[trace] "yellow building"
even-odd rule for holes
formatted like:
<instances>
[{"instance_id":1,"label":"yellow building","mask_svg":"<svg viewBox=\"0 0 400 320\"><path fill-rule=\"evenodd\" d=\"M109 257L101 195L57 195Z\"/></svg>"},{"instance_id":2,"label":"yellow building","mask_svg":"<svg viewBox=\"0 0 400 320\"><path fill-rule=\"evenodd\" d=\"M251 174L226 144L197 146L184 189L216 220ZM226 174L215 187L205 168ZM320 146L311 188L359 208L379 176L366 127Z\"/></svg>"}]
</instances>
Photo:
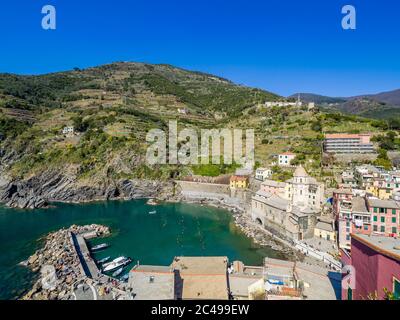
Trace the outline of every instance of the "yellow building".
<instances>
[{"instance_id":1,"label":"yellow building","mask_svg":"<svg viewBox=\"0 0 400 320\"><path fill-rule=\"evenodd\" d=\"M231 176L230 181L230 187L233 189L245 189L249 187L249 177L247 176L239 176L233 175L235 176Z\"/></svg>"},{"instance_id":2,"label":"yellow building","mask_svg":"<svg viewBox=\"0 0 400 320\"><path fill-rule=\"evenodd\" d=\"M336 234L333 228L332 223L323 221L321 221L317 223L314 229L314 237L317 238L321 238L326 240L335 242L336 238Z\"/></svg>"},{"instance_id":3,"label":"yellow building","mask_svg":"<svg viewBox=\"0 0 400 320\"><path fill-rule=\"evenodd\" d=\"M371 194L374 196L380 198L378 199L386 200L390 199L392 196L393 189L392 188L380 187L372 185L366 188L366 192Z\"/></svg>"}]
</instances>

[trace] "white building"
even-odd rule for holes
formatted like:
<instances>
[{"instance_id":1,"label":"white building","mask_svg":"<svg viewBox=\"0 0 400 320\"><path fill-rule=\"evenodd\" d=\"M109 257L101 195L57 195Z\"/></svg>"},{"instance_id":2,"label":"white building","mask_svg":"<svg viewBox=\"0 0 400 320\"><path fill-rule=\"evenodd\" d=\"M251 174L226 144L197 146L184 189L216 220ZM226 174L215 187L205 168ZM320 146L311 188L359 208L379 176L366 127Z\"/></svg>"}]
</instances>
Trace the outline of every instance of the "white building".
<instances>
[{"instance_id":1,"label":"white building","mask_svg":"<svg viewBox=\"0 0 400 320\"><path fill-rule=\"evenodd\" d=\"M185 115L189 113L189 110L186 108L178 108L178 113L182 114L186 114Z\"/></svg>"},{"instance_id":2,"label":"white building","mask_svg":"<svg viewBox=\"0 0 400 320\"><path fill-rule=\"evenodd\" d=\"M256 170L255 177L257 180L264 181L269 178L272 174L272 170L268 168L259 168L257 169Z\"/></svg>"},{"instance_id":3,"label":"white building","mask_svg":"<svg viewBox=\"0 0 400 320\"><path fill-rule=\"evenodd\" d=\"M286 152L282 154L279 154L278 157L278 165L281 166L288 166L292 165L290 163L296 156L296 154L290 152Z\"/></svg>"},{"instance_id":4,"label":"white building","mask_svg":"<svg viewBox=\"0 0 400 320\"><path fill-rule=\"evenodd\" d=\"M63 128L63 134L67 135L68 134L73 134L74 132L74 127L72 126L67 126Z\"/></svg>"},{"instance_id":5,"label":"white building","mask_svg":"<svg viewBox=\"0 0 400 320\"><path fill-rule=\"evenodd\" d=\"M286 181L285 194L285 198L291 201L293 205L301 207L308 207L314 210L320 210L322 206L324 199L324 184L317 182L315 178L309 176L303 167L299 166L295 170L293 178Z\"/></svg>"}]
</instances>

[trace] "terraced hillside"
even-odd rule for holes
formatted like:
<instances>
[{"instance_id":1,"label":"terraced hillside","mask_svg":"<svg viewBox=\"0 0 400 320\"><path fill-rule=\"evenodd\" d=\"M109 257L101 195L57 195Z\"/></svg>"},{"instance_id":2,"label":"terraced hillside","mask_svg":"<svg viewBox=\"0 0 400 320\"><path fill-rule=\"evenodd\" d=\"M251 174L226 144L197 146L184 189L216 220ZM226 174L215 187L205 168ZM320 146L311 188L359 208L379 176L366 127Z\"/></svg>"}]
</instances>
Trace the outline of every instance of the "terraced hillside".
<instances>
[{"instance_id":1,"label":"terraced hillside","mask_svg":"<svg viewBox=\"0 0 400 320\"><path fill-rule=\"evenodd\" d=\"M178 119L179 127L206 128L230 127L247 129L256 128L256 160L260 165L269 164L274 161L274 155L282 151L290 150L300 153L298 160L317 170L321 163L321 132L377 131L385 129L385 122L364 119L354 116L331 115L299 108L263 108L264 101L278 100L282 98L267 91L240 86L220 77L202 73L189 71L167 65L154 65L139 63L116 63L93 68L36 76L0 75L0 173L0 200L7 202L11 199L24 199L31 195L57 200L89 200L94 198L117 197L132 179L157 181L161 182L181 175L196 174L215 175L234 172L236 165L215 165L199 166L159 165L150 167L145 163L146 133L153 128L166 128L170 119ZM61 130L67 126L74 126L75 135L64 135ZM159 189L150 187L154 193Z\"/></svg>"}]
</instances>

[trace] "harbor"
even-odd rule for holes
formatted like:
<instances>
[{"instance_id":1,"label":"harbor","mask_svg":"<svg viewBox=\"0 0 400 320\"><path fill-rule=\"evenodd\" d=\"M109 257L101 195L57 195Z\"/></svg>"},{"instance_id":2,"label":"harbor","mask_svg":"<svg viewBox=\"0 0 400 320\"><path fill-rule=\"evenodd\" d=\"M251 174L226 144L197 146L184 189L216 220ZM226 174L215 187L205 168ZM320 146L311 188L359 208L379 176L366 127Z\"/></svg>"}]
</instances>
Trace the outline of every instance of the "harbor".
<instances>
[{"instance_id":1,"label":"harbor","mask_svg":"<svg viewBox=\"0 0 400 320\"><path fill-rule=\"evenodd\" d=\"M21 299L36 300L41 300L45 299L54 300L108 300L129 299L130 295L127 289L126 283L103 273L96 262L92 257L87 241L94 238L108 236L110 232L109 228L104 226L92 224L93 225L79 226L74 225L67 229L63 229L50 234L46 238L46 244L44 248L39 250L28 259L24 264L28 267L35 271L40 272L40 276L31 290Z\"/></svg>"},{"instance_id":2,"label":"harbor","mask_svg":"<svg viewBox=\"0 0 400 320\"><path fill-rule=\"evenodd\" d=\"M57 232L61 243L65 243L73 250L69 236L61 236L62 232L57 230L68 230L73 224L82 226L95 224L108 226L113 233L105 238L97 237L86 240L88 249L102 243L110 244L108 248L89 253L95 262L109 258L105 263L122 256L131 257L134 261L118 278L125 276L138 259L142 265L169 265L175 256L216 256L227 255L230 260L240 260L251 265L260 265L266 256L282 259L286 259L286 255L279 251L257 245L234 225L232 214L225 210L192 204L178 203L162 203L155 207L147 205L145 200L114 201L85 204L63 204L59 203L48 209L39 209L35 212L21 211L17 212L13 209L0 208L0 236L4 254L0 256L0 280L2 284L0 299L19 299L30 291L35 286L40 273L39 262L46 262L50 265L57 265L53 257L56 252L49 244L47 250L48 254L41 252L42 256L32 267L21 266L20 261L26 261L36 252L45 248L50 234ZM80 272L78 255L69 255L63 260L73 267L76 272ZM156 214L148 213L156 209ZM116 270L108 274L110 278ZM67 281L76 282L75 278ZM104 277L103 284L108 281ZM92 280L85 276L86 281ZM176 238L179 242L170 240Z\"/></svg>"}]
</instances>

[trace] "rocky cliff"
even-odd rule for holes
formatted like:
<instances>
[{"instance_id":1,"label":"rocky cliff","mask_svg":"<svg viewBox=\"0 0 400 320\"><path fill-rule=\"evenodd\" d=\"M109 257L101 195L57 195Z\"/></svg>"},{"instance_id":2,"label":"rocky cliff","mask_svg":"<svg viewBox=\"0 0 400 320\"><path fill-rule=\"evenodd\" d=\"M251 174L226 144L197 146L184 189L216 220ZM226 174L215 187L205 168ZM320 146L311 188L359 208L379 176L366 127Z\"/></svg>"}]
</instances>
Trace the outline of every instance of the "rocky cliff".
<instances>
[{"instance_id":1,"label":"rocky cliff","mask_svg":"<svg viewBox=\"0 0 400 320\"><path fill-rule=\"evenodd\" d=\"M62 173L50 170L26 180L11 180L4 177L0 179L0 201L10 207L16 208L31 209L45 207L51 202L85 202L99 200L125 199L154 198L165 200L172 197L174 193L174 186L172 182L166 182L136 179L132 180L123 179L116 181L103 181L96 184L91 182L84 183Z\"/></svg>"}]
</instances>

